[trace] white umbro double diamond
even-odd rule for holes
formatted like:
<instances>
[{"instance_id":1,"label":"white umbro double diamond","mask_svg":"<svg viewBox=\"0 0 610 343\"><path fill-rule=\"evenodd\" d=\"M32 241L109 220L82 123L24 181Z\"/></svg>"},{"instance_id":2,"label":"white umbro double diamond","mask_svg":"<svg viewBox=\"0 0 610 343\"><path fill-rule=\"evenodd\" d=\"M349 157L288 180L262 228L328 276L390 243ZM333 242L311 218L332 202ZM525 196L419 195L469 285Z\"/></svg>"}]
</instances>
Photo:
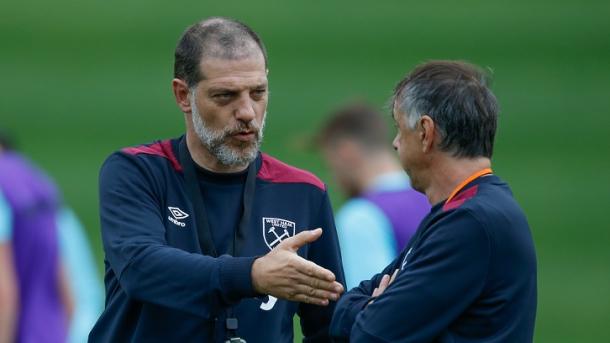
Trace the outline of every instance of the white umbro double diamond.
<instances>
[{"instance_id":1,"label":"white umbro double diamond","mask_svg":"<svg viewBox=\"0 0 610 343\"><path fill-rule=\"evenodd\" d=\"M190 215L180 209L176 207L168 207L169 210L172 216L177 220L181 220L186 218Z\"/></svg>"},{"instance_id":2,"label":"white umbro double diamond","mask_svg":"<svg viewBox=\"0 0 610 343\"><path fill-rule=\"evenodd\" d=\"M180 209L176 207L167 207L170 212L171 216L168 216L168 220L174 224L181 227L185 227L187 225L183 222L178 221L182 220L190 216L186 213Z\"/></svg>"}]
</instances>

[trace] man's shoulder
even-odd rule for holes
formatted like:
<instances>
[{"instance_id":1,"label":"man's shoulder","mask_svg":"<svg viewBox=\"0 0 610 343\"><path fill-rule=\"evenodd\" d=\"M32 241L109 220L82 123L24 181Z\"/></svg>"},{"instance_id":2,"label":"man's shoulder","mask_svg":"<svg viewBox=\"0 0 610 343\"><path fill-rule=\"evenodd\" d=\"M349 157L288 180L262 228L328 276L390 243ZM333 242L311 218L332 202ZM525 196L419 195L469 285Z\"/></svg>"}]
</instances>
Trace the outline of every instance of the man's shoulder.
<instances>
[{"instance_id":1,"label":"man's shoulder","mask_svg":"<svg viewBox=\"0 0 610 343\"><path fill-rule=\"evenodd\" d=\"M262 180L273 183L299 183L313 186L323 191L326 191L326 186L317 176L310 172L290 165L262 152L262 163L258 173L257 177Z\"/></svg>"},{"instance_id":2,"label":"man's shoulder","mask_svg":"<svg viewBox=\"0 0 610 343\"><path fill-rule=\"evenodd\" d=\"M181 173L182 167L177 157L177 139L167 139L165 140L159 140L144 144L127 147L115 151L106 158L100 169L100 182L111 180L122 180L126 182L132 182L135 180L145 179L150 181L164 179L168 177L172 177Z\"/></svg>"},{"instance_id":3,"label":"man's shoulder","mask_svg":"<svg viewBox=\"0 0 610 343\"><path fill-rule=\"evenodd\" d=\"M178 139L167 139L163 140L157 140L149 143L133 146L123 148L111 155L121 155L141 160L155 160L160 159L165 161L165 163L169 163L174 170L181 171L182 167L179 161L175 149L175 145Z\"/></svg>"},{"instance_id":4,"label":"man's shoulder","mask_svg":"<svg viewBox=\"0 0 610 343\"><path fill-rule=\"evenodd\" d=\"M501 203L505 205L511 204L512 205L516 203L507 184L495 175L482 178L461 190L456 196L447 201L443 204L441 212L447 212L467 210L476 212L492 210L495 207L490 205Z\"/></svg>"},{"instance_id":5,"label":"man's shoulder","mask_svg":"<svg viewBox=\"0 0 610 343\"><path fill-rule=\"evenodd\" d=\"M158 163L170 166L173 170L178 172L182 171L182 166L179 161L176 148L178 139L164 139L143 144L126 147L114 152L108 157L104 163L104 165L112 164L118 161L129 161L136 164L153 164Z\"/></svg>"},{"instance_id":6,"label":"man's shoulder","mask_svg":"<svg viewBox=\"0 0 610 343\"><path fill-rule=\"evenodd\" d=\"M497 225L496 220L506 218L524 217L523 211L513 195L507 183L495 176L490 176L488 181L474 186L472 191L469 196L472 197L471 201L466 201L463 206L465 210L469 210L482 220L486 218L490 225Z\"/></svg>"},{"instance_id":7,"label":"man's shoulder","mask_svg":"<svg viewBox=\"0 0 610 343\"><path fill-rule=\"evenodd\" d=\"M518 231L529 232L529 227L525 214L514 198L507 184L495 176L491 176L487 179L467 188L454 198L442 205L440 211L436 212L435 217L430 224L438 223L444 226L461 226L484 231L494 237L499 237L506 233Z\"/></svg>"}]
</instances>

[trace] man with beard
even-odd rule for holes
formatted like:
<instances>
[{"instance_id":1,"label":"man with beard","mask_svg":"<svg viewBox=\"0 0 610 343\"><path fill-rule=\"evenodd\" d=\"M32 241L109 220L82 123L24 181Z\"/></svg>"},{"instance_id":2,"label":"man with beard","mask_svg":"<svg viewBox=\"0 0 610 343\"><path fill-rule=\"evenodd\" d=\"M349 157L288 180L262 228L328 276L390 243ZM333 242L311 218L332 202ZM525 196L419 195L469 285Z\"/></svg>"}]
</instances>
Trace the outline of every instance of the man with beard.
<instances>
[{"instance_id":1,"label":"man with beard","mask_svg":"<svg viewBox=\"0 0 610 343\"><path fill-rule=\"evenodd\" d=\"M293 342L293 314L299 314L306 342L329 341L328 328L336 299L343 290L343 273L331 209L324 184L310 173L290 166L258 151L263 135L268 93L266 52L258 35L245 25L228 18L210 18L188 28L177 44L172 85L177 104L185 116L186 134L182 137L124 149L111 155L103 165L100 175L100 210L106 269L106 307L88 339L93 342L164 342L173 341L222 342Z\"/></svg>"}]
</instances>

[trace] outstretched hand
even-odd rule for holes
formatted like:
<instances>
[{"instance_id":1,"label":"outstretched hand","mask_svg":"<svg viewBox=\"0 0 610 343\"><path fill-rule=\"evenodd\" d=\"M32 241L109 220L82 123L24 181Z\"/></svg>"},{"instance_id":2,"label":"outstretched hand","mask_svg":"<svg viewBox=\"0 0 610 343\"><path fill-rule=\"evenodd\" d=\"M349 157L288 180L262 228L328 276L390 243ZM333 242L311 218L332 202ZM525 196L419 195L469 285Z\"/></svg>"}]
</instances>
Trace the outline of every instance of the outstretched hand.
<instances>
[{"instance_id":1,"label":"outstretched hand","mask_svg":"<svg viewBox=\"0 0 610 343\"><path fill-rule=\"evenodd\" d=\"M322 229L304 231L283 241L267 254L255 260L251 270L254 289L259 293L271 295L283 299L325 306L332 300L337 300L339 296L344 290L342 285L336 281L335 276L332 272L315 264L301 257L297 253L298 249L306 244L316 241L322 234Z\"/></svg>"}]
</instances>

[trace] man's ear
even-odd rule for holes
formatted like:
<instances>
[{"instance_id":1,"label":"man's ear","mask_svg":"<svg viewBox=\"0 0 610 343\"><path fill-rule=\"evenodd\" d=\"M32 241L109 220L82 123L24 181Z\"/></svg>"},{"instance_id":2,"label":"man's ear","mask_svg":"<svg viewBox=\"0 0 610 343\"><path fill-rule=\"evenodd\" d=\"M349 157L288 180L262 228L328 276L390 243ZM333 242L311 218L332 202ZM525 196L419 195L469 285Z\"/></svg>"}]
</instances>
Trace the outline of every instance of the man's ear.
<instances>
[{"instance_id":1,"label":"man's ear","mask_svg":"<svg viewBox=\"0 0 610 343\"><path fill-rule=\"evenodd\" d=\"M177 78L172 79L172 88L175 98L177 104L183 113L191 113L190 95L190 91L188 86L185 81Z\"/></svg>"},{"instance_id":2,"label":"man's ear","mask_svg":"<svg viewBox=\"0 0 610 343\"><path fill-rule=\"evenodd\" d=\"M426 153L431 151L435 142L436 136L438 135L438 131L436 129L435 124L432 118L427 115L423 115L420 119L419 123L419 127L418 129L422 146L422 152Z\"/></svg>"}]
</instances>

